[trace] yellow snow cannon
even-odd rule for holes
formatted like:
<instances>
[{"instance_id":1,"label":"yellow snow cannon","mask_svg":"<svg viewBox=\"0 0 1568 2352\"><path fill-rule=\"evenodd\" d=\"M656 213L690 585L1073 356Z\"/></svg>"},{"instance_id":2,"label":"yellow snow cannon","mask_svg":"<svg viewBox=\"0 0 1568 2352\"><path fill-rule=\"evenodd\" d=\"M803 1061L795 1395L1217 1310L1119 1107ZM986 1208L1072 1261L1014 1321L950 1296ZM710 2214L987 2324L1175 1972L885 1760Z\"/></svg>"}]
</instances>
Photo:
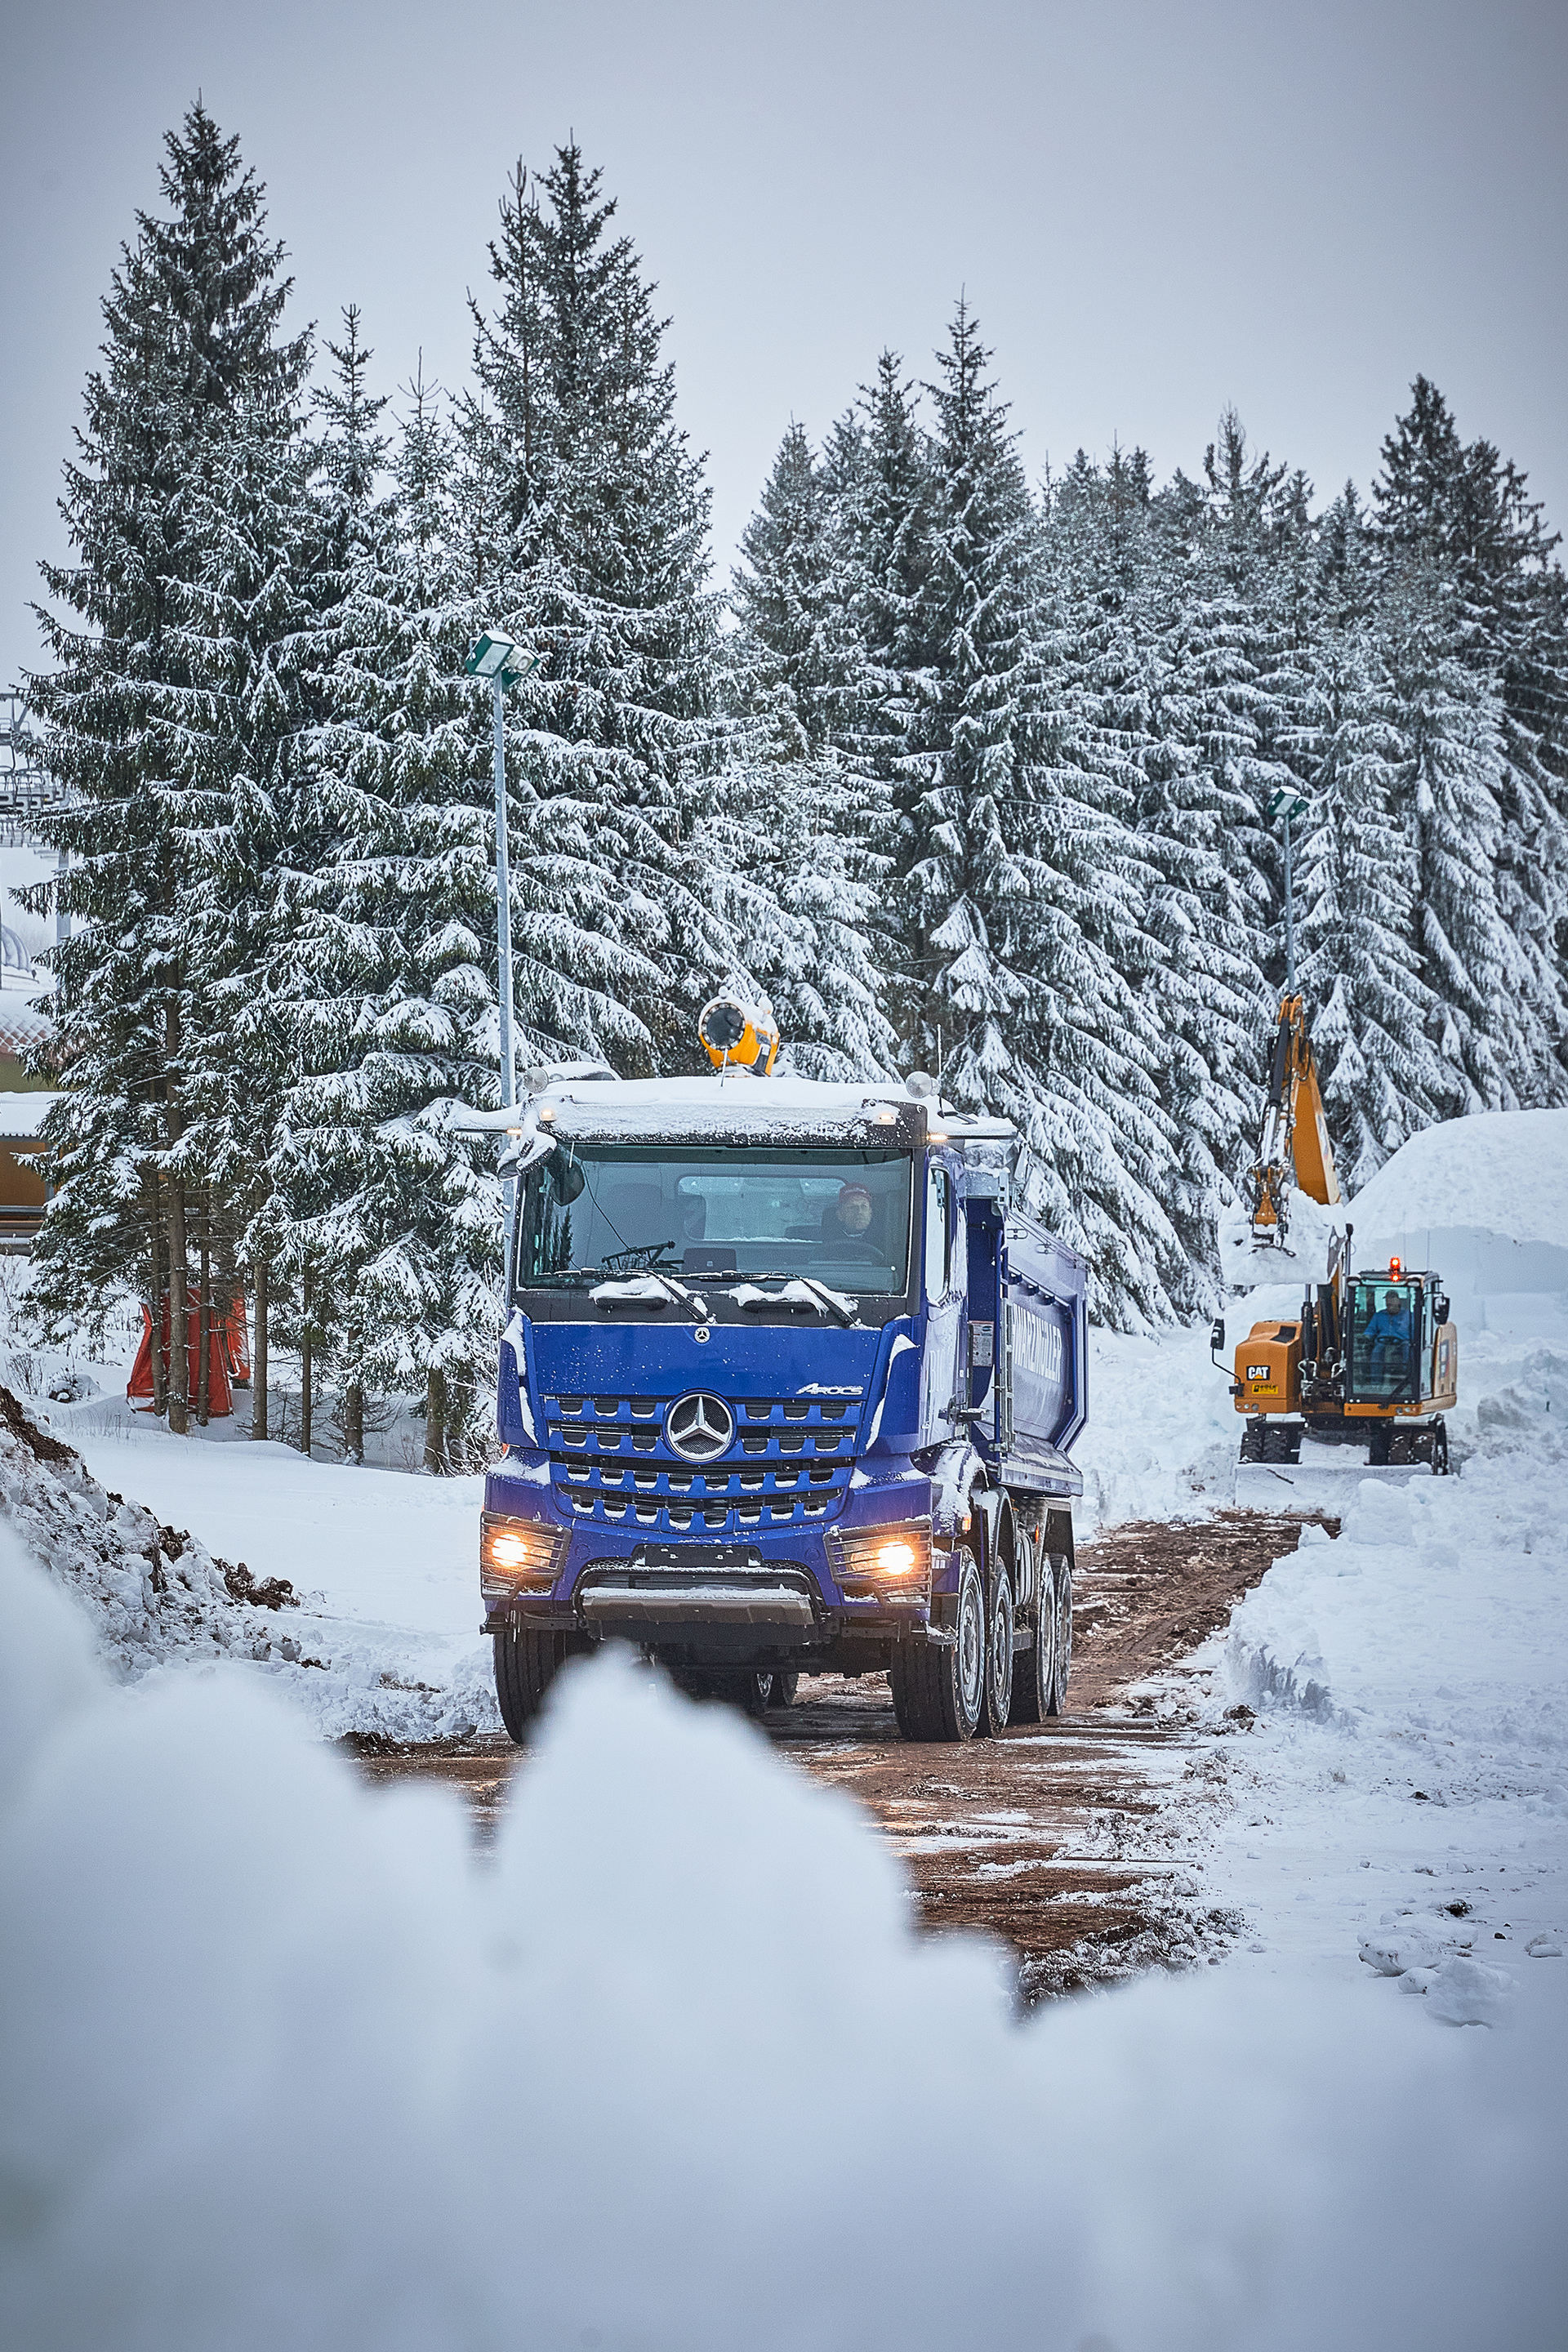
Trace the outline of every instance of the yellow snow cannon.
<instances>
[{"instance_id":1,"label":"yellow snow cannon","mask_svg":"<svg viewBox=\"0 0 1568 2352\"><path fill-rule=\"evenodd\" d=\"M1295 993L1281 999L1270 1066L1268 1091L1256 1158L1246 1182L1254 1243L1284 1247L1289 1223L1289 1197L1290 1182L1324 1207L1340 1203L1341 1195L1326 1125L1318 1074L1308 1034L1303 997Z\"/></svg>"},{"instance_id":2,"label":"yellow snow cannon","mask_svg":"<svg viewBox=\"0 0 1568 2352\"><path fill-rule=\"evenodd\" d=\"M1457 1406L1458 1340L1441 1276L1433 1270L1409 1270L1397 1256L1383 1267L1351 1272L1351 1228L1331 1251L1327 1281L1307 1294L1298 1318L1258 1321L1235 1350L1231 1392L1236 1411L1247 1418L1239 1454L1237 1498L1247 1465L1287 1485L1300 1485L1302 1469L1407 1478L1425 1467L1440 1475L1449 1468L1445 1412ZM1223 1319L1211 1332L1211 1350L1226 1344ZM1277 1508L1284 1500L1276 1486L1267 1496ZM1304 1499L1322 1500L1321 1487Z\"/></svg>"},{"instance_id":3,"label":"yellow snow cannon","mask_svg":"<svg viewBox=\"0 0 1568 2352\"><path fill-rule=\"evenodd\" d=\"M780 1031L771 1005L765 1000L752 1008L732 995L719 995L703 1007L699 1022L699 1034L713 1066L721 1074L730 1067L743 1068L759 1076L772 1074L780 1045Z\"/></svg>"}]
</instances>

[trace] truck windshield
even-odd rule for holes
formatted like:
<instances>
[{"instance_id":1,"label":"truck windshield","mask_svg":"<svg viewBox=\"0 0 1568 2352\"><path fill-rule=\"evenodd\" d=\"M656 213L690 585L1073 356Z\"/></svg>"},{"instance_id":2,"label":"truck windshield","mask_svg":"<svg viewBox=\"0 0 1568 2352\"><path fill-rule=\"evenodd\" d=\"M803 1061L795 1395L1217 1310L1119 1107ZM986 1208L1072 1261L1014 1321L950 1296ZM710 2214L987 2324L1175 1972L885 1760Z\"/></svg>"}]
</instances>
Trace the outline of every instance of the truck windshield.
<instances>
[{"instance_id":1,"label":"truck windshield","mask_svg":"<svg viewBox=\"0 0 1568 2352\"><path fill-rule=\"evenodd\" d=\"M1352 1394L1361 1401L1390 1402L1420 1395L1416 1375L1419 1357L1421 1297L1417 1285L1386 1280L1355 1281L1352 1290Z\"/></svg>"},{"instance_id":2,"label":"truck windshield","mask_svg":"<svg viewBox=\"0 0 1568 2352\"><path fill-rule=\"evenodd\" d=\"M811 1278L842 1293L903 1293L907 1287L911 1160L906 1152L808 1148L587 1144L562 1137L552 1153L529 1171L519 1214L516 1280L519 1287L571 1286L651 1271L701 1277L709 1288L723 1289L726 1276L737 1283Z\"/></svg>"}]
</instances>

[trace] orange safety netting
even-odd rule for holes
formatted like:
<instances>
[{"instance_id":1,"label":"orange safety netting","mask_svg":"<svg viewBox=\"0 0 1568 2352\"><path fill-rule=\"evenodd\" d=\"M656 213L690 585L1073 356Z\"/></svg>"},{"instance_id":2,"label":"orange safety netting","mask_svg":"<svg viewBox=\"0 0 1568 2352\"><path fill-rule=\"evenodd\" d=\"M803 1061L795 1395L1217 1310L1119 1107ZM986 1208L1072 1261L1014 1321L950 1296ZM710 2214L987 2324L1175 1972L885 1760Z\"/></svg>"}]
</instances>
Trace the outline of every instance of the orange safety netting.
<instances>
[{"instance_id":1,"label":"orange safety netting","mask_svg":"<svg viewBox=\"0 0 1568 2352\"><path fill-rule=\"evenodd\" d=\"M243 1304L237 1299L225 1316L214 1316L208 1337L208 1413L215 1419L233 1413L233 1386L247 1384L251 1374ZM153 1321L151 1308L142 1304L143 1330L127 1387L128 1399L148 1410L153 1395ZM200 1357L200 1298L193 1292L188 1301L186 1357L189 1401L194 1406L198 1393ZM162 1300L160 1346L166 1384L170 1360L170 1306L166 1293Z\"/></svg>"}]
</instances>

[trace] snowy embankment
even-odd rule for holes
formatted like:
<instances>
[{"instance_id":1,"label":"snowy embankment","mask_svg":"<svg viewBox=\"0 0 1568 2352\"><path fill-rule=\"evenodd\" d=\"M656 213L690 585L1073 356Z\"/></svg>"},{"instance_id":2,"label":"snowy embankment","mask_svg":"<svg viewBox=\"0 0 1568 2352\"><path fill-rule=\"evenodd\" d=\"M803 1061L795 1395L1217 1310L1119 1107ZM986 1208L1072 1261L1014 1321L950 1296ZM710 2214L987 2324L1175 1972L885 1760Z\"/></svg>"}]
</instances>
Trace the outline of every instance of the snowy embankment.
<instances>
[{"instance_id":1,"label":"snowy embankment","mask_svg":"<svg viewBox=\"0 0 1568 2352\"><path fill-rule=\"evenodd\" d=\"M290 1450L195 1434L180 1440L150 1417L84 1433L86 1416L24 1408L0 1388L0 1495L26 1549L85 1604L111 1671L125 1680L199 1664L231 1679L263 1681L287 1695L320 1733L421 1740L500 1728L488 1643L478 1633L477 1526L482 1479L416 1479L397 1473L304 1461Z\"/></svg>"},{"instance_id":2,"label":"snowy embankment","mask_svg":"<svg viewBox=\"0 0 1568 2352\"><path fill-rule=\"evenodd\" d=\"M1383 1486L1345 1472L1339 1540L1312 1527L1236 1610L1229 1629L1193 1663L1212 1694L1202 1712L1212 1730L1248 1727L1245 1740L1226 1739L1226 1798L1192 1839L1208 1901L1241 1910L1252 1928L1234 1969L1353 1982L1420 1996L1426 2014L1451 2023L1568 2016L1568 1252L1549 1238L1568 1229L1568 1112L1477 1118L1419 1135L1394 1156L1349 1211L1358 1265L1395 1251L1444 1275L1460 1339L1460 1406L1448 1417L1458 1475ZM1258 1292L1232 1318L1239 1329L1258 1307L1286 1311L1288 1297ZM1164 1690L1171 1705L1190 1703L1190 1675ZM1489 1273L1510 1286L1488 1292Z\"/></svg>"},{"instance_id":3,"label":"snowy embankment","mask_svg":"<svg viewBox=\"0 0 1568 2352\"><path fill-rule=\"evenodd\" d=\"M897 1864L847 1802L787 1769L752 1727L615 1657L569 1669L488 1863L476 1860L458 1799L426 1788L373 1793L269 1690L188 1675L110 1688L79 1612L0 1536L0 2333L16 2344L240 2352L240 2347L537 2345L710 2347L968 2344L1278 2352L1551 2341L1568 2277L1557 2213L1568 2110L1568 2053L1561 2037L1430 2033L1409 2001L1376 2011L1354 1992L1199 1972L1017 2018L990 1951L963 1938L917 1938ZM985 2164L943 2164L940 2152L984 2145ZM832 2117L854 2116L853 2146L823 2137Z\"/></svg>"}]
</instances>

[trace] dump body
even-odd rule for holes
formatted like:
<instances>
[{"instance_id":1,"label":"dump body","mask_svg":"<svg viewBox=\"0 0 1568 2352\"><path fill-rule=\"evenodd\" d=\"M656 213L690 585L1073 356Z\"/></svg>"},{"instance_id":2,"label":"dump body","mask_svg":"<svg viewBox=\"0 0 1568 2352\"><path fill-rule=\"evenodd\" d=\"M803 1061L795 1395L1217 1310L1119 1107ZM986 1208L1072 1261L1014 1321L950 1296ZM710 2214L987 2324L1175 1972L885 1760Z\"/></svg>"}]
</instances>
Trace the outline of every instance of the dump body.
<instances>
[{"instance_id":1,"label":"dump body","mask_svg":"<svg viewBox=\"0 0 1568 2352\"><path fill-rule=\"evenodd\" d=\"M1068 1451L1087 1418L1084 1262L1009 1205L1008 1129L959 1118L897 1091L733 1077L568 1087L521 1116L509 1320L500 1350L497 1421L506 1456L488 1478L481 1576L488 1632L521 1624L574 1646L612 1636L633 1640L677 1667L858 1671L887 1664L897 1643L947 1639L965 1553L1001 1540L1001 1505L1070 1553L1070 1507L1082 1484ZM1039 1578L1007 1531L1021 1639Z\"/></svg>"}]
</instances>

